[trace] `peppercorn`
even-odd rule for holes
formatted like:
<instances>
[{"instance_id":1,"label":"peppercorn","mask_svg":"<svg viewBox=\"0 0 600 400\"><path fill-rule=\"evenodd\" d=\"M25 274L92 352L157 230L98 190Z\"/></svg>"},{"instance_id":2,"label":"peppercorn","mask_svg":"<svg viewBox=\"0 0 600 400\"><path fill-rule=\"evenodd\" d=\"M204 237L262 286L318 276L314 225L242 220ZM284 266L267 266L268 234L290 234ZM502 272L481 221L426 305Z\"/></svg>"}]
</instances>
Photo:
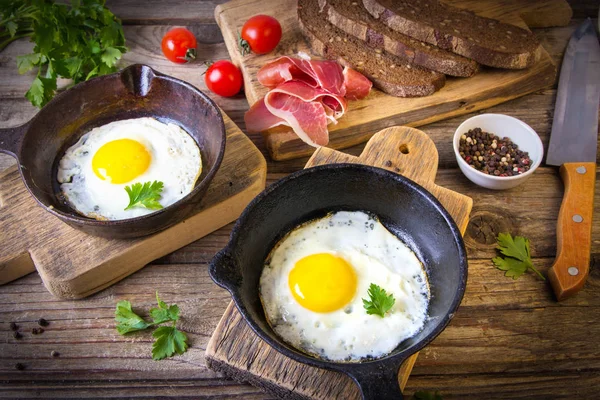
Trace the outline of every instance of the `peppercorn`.
<instances>
[{"instance_id":1,"label":"peppercorn","mask_svg":"<svg viewBox=\"0 0 600 400\"><path fill-rule=\"evenodd\" d=\"M19 329L19 327L15 322L11 322L10 325L10 329L13 331L15 331Z\"/></svg>"},{"instance_id":2,"label":"peppercorn","mask_svg":"<svg viewBox=\"0 0 600 400\"><path fill-rule=\"evenodd\" d=\"M461 135L459 143L459 154L470 166L479 171L484 173L504 177L518 175L530 170L531 160L527 152L518 149L518 145L513 142L507 137L501 138L492 133L482 131L481 128L474 128Z\"/></svg>"},{"instance_id":3,"label":"peppercorn","mask_svg":"<svg viewBox=\"0 0 600 400\"><path fill-rule=\"evenodd\" d=\"M60 353L54 350L51 352L51 356L53 357L57 357L61 354Z\"/></svg>"},{"instance_id":4,"label":"peppercorn","mask_svg":"<svg viewBox=\"0 0 600 400\"><path fill-rule=\"evenodd\" d=\"M16 339L21 339L22 337L21 333L17 332L19 331L14 331L13 333L13 337Z\"/></svg>"},{"instance_id":5,"label":"peppercorn","mask_svg":"<svg viewBox=\"0 0 600 400\"><path fill-rule=\"evenodd\" d=\"M16 363L15 365L15 369L20 370L24 370L26 366L21 363Z\"/></svg>"},{"instance_id":6,"label":"peppercorn","mask_svg":"<svg viewBox=\"0 0 600 400\"><path fill-rule=\"evenodd\" d=\"M49 325L49 322L43 318L41 318L38 320L38 324L43 327L45 327Z\"/></svg>"}]
</instances>

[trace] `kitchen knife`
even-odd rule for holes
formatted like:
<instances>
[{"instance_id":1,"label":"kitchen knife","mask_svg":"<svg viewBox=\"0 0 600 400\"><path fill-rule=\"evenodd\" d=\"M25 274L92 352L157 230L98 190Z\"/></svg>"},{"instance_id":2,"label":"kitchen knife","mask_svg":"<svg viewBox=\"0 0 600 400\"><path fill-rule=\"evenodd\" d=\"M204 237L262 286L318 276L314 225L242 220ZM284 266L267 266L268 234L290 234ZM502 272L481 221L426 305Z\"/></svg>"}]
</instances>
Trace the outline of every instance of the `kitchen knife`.
<instances>
[{"instance_id":1,"label":"kitchen knife","mask_svg":"<svg viewBox=\"0 0 600 400\"><path fill-rule=\"evenodd\" d=\"M549 271L549 279L558 300L562 300L576 293L584 284L589 272L592 223L596 169L596 155L598 132L598 114L600 99L600 46L596 32L591 20L587 19L573 34L569 41L565 54L560 75L554 116L546 164L559 166L565 189L557 223L557 256L554 264Z\"/></svg>"}]
</instances>

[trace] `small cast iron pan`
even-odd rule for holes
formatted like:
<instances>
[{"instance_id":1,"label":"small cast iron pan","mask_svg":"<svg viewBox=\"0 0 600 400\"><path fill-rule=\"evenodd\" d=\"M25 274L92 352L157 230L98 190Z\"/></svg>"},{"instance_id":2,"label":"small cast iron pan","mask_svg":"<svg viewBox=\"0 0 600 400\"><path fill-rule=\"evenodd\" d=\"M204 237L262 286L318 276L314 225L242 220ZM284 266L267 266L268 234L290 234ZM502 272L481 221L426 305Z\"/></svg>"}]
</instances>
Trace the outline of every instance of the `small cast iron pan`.
<instances>
[{"instance_id":1,"label":"small cast iron pan","mask_svg":"<svg viewBox=\"0 0 600 400\"><path fill-rule=\"evenodd\" d=\"M463 297L467 276L467 259L460 231L448 213L433 195L411 180L383 169L357 164L330 164L299 171L273 184L252 201L238 220L232 232L229 244L215 256L210 265L210 275L215 282L230 292L239 311L250 326L264 341L287 357L317 367L340 371L350 376L359 386L364 399L402 399L398 381L399 367L408 357L422 348L437 336L449 322ZM307 355L293 348L277 336L267 322L259 297L259 280L265 260L274 245L290 230L302 223L338 210L360 210L374 213L386 227L412 249L425 267L430 285L431 295L427 320L422 330L415 336L402 342L393 352L383 358L356 363L331 362ZM381 332L383 336L392 332Z\"/></svg>"},{"instance_id":2,"label":"small cast iron pan","mask_svg":"<svg viewBox=\"0 0 600 400\"><path fill-rule=\"evenodd\" d=\"M147 66L136 64L128 67L117 73L100 77L81 83L66 91L58 94L30 121L22 126L0 130L0 152L7 153L17 158L20 173L29 192L43 208L69 225L93 235L114 238L131 238L155 233L180 221L192 212L195 204L201 200L220 165L224 153L226 137L224 123L218 108L208 96L188 83L160 73ZM152 117L162 122L177 124L190 134L200 148L203 165L202 172L192 192L173 204L151 214L129 219L113 221L100 221L83 216L75 212L62 197L56 176L59 162L66 150L91 129L114 121L140 117Z\"/></svg>"}]
</instances>

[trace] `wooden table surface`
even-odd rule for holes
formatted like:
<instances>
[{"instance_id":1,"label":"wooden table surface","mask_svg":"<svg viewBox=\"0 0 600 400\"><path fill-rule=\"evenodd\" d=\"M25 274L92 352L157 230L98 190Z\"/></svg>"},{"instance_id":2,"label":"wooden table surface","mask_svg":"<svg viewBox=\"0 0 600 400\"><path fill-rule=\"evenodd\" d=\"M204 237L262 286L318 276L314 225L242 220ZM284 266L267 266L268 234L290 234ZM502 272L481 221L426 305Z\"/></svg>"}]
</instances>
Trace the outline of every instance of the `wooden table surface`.
<instances>
[{"instance_id":1,"label":"wooden table surface","mask_svg":"<svg viewBox=\"0 0 600 400\"><path fill-rule=\"evenodd\" d=\"M492 266L495 235L505 230L531 239L534 264L545 274L556 254L556 221L564 189L556 168L543 166L520 188L495 193L472 185L458 170L451 148L451 134L468 115L421 127L433 138L439 150L440 162L436 183L473 197L474 205L465 239L469 258L469 277L465 298L450 326L420 354L406 389L407 395L419 390L440 391L444 398L504 398L541 399L564 398L593 399L600 391L600 190L596 190L591 270L587 284L577 296L557 304L548 284L530 273L513 282ZM0 396L19 398L167 397L178 398L228 398L261 399L270 397L254 387L229 380L207 369L202 358L208 340L230 299L227 293L211 282L206 269L211 258L228 240L231 224L198 241L159 260L104 291L81 301L58 301L46 291L37 272L0 287ZM164 59L159 49L162 36L172 25L186 25L198 35L198 60L215 60L229 57L213 15L216 1L107 0L108 6L122 19L129 50L121 64L144 63L205 89L202 73L206 68L200 62L179 67ZM168 301L180 304L184 318L180 327L188 332L192 348L185 355L157 362L150 359L151 335L119 336L114 328L114 310L117 300L128 299L141 308L151 307L156 289ZM15 126L27 121L37 112L23 96L33 77L18 75L15 56L29 52L32 45L22 39L0 53L0 128ZM556 86L492 108L487 111L508 114L524 120L539 133L547 149L556 92ZM534 30L556 62L560 61L570 33L586 17L597 18L598 0L571 1L575 16L569 27ZM247 104L242 95L229 99L211 96L241 128ZM269 183L303 167L306 158L285 162L268 161ZM41 316L52 322L44 334L35 336L29 333ZM16 341L8 325L16 320L25 336ZM0 154L0 170L13 164L13 159ZM261 135L251 135L253 142L267 155ZM363 145L346 150L359 155ZM26 366L22 372L15 368L16 362ZM59 352L60 357L51 357L52 350ZM199 316L185 319L186 314Z\"/></svg>"}]
</instances>

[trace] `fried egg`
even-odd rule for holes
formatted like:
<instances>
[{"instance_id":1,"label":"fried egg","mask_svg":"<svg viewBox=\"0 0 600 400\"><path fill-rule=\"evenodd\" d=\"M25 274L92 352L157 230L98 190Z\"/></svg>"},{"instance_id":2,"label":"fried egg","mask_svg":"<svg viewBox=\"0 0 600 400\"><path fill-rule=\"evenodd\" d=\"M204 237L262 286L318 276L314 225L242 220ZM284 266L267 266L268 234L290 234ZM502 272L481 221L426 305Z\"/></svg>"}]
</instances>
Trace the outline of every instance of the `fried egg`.
<instances>
[{"instance_id":1,"label":"fried egg","mask_svg":"<svg viewBox=\"0 0 600 400\"><path fill-rule=\"evenodd\" d=\"M359 361L366 358L378 358L390 353L404 340L413 336L421 330L426 320L429 300L429 290L426 274L420 261L407 245L385 228L376 217L361 211L347 212L330 213L326 217L308 222L294 229L278 242L267 259L260 279L260 296L267 319L274 330L282 339L301 351L332 361ZM369 300L368 289L371 284L375 284L394 296L395 302L390 311L383 317L367 314L362 299Z\"/></svg>"},{"instance_id":2,"label":"fried egg","mask_svg":"<svg viewBox=\"0 0 600 400\"><path fill-rule=\"evenodd\" d=\"M118 220L141 216L156 211L140 207L125 209L129 204L129 196L124 187L135 184L158 181L163 182L163 188L159 202L164 208L177 201L192 191L202 169L202 164L200 151L194 139L178 125L162 123L152 118L137 118L113 122L93 129L81 137L79 141L67 149L59 163L57 177L62 193L72 208L83 215L100 220Z\"/></svg>"}]
</instances>

